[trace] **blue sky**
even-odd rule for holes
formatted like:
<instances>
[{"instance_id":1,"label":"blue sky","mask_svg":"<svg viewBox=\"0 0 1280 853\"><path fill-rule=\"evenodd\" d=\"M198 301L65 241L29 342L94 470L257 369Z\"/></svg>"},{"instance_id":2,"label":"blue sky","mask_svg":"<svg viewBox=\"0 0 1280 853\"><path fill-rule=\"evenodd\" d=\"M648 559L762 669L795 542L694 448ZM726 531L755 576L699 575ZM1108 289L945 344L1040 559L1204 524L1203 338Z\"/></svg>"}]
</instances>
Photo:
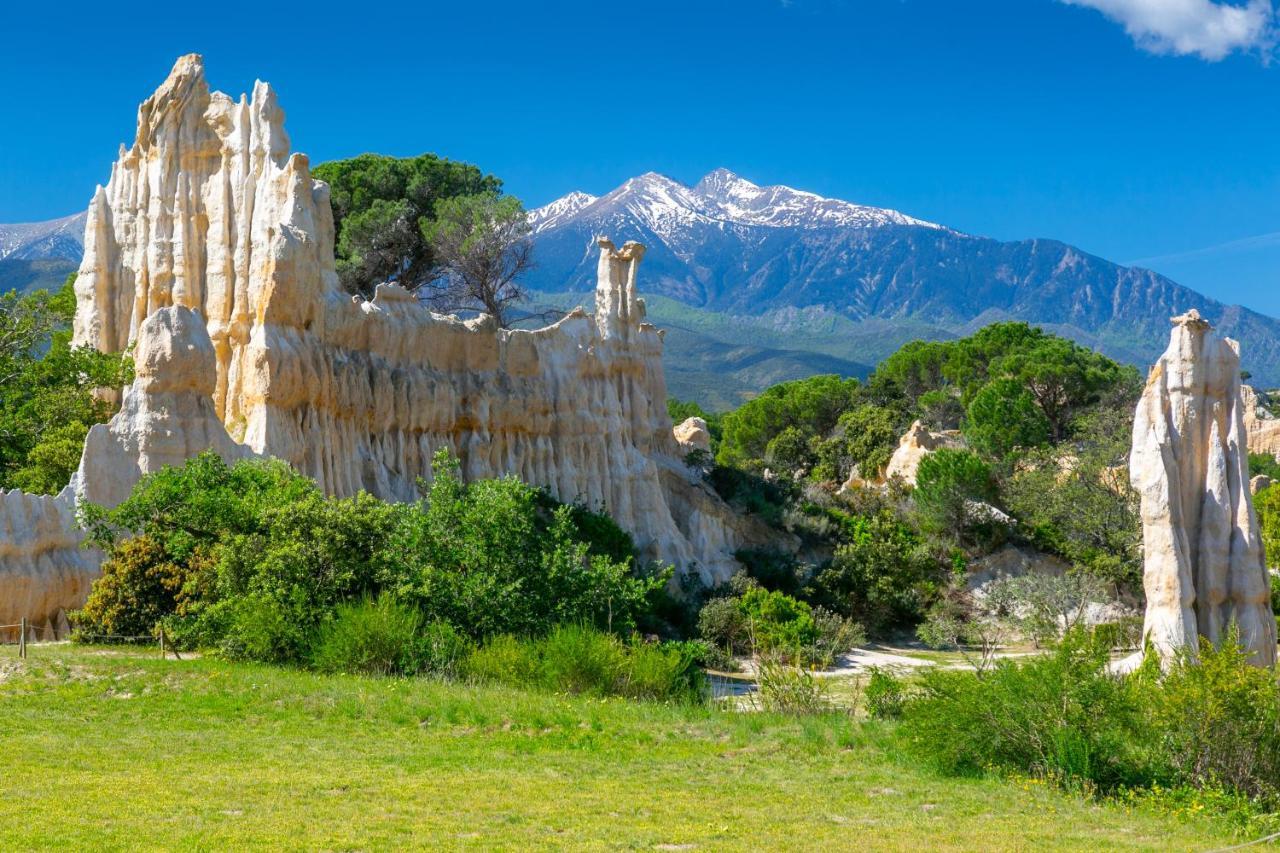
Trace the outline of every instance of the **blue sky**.
<instances>
[{"instance_id":1,"label":"blue sky","mask_svg":"<svg viewBox=\"0 0 1280 853\"><path fill-rule=\"evenodd\" d=\"M1219 298L1280 316L1280 62L1275 61L1271 0L1237 0L1234 8L1207 0L693 0L638 4L578 3L239 4L215 4L20 4L6 10L0 69L0 222L41 220L80 210L109 171L118 143L132 141L136 105L160 83L178 54L201 52L213 87L238 95L260 77L277 87L295 147L316 162L371 151L400 155L429 151L475 163L505 179L507 189L535 207L575 188L601 194L631 176L653 169L689 183L721 165L759 183L780 183L886 208L997 238L1054 237L1116 261L1141 263Z\"/></svg>"}]
</instances>

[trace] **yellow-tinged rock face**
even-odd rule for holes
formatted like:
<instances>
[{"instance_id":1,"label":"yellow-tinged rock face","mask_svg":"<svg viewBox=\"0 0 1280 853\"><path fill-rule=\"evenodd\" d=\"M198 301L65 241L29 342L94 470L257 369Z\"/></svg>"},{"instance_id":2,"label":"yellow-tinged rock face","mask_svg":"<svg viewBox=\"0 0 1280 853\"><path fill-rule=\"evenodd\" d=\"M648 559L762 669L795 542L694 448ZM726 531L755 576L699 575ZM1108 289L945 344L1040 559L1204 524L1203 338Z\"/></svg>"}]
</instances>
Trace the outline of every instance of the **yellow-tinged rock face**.
<instances>
[{"instance_id":1,"label":"yellow-tinged rock face","mask_svg":"<svg viewBox=\"0 0 1280 853\"><path fill-rule=\"evenodd\" d=\"M139 109L137 139L120 157L89 205L84 258L76 285L75 342L113 352L137 344L138 377L111 423L92 430L75 484L79 497L112 504L123 498L141 475L212 446L228 458L256 453L284 458L335 496L365 490L385 499L413 499L437 448L451 447L468 478L514 474L560 497L607 509L649 555L719 581L734 571L739 519L685 467L665 407L661 333L646 322L635 282L644 247L601 240L596 315L576 311L550 327L531 331L498 329L488 317L466 322L433 314L397 286L379 287L373 301L355 301L340 289L334 265L334 234L327 185L312 179L306 157L292 153L274 91L261 82L239 102L207 88L200 56L181 57L166 81ZM16 573L0 554L0 623L5 619L5 579Z\"/></svg>"}]
</instances>

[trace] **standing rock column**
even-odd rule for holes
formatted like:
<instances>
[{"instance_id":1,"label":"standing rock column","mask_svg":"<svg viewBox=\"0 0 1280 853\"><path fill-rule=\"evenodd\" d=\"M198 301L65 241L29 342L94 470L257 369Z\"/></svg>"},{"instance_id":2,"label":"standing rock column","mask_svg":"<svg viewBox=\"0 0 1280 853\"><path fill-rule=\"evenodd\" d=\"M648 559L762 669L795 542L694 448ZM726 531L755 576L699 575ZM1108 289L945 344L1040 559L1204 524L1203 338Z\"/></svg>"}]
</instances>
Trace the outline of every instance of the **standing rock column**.
<instances>
[{"instance_id":1,"label":"standing rock column","mask_svg":"<svg viewBox=\"0 0 1280 853\"><path fill-rule=\"evenodd\" d=\"M1269 586L1259 528L1249 487L1238 343L1218 336L1195 310L1175 318L1169 346L1152 369L1136 412L1130 461L1131 481L1141 496L1146 604L1144 633L1164 660L1184 649L1194 657L1200 636L1218 645L1235 623L1241 644L1254 664L1268 667L1276 663L1276 624L1270 608Z\"/></svg>"}]
</instances>

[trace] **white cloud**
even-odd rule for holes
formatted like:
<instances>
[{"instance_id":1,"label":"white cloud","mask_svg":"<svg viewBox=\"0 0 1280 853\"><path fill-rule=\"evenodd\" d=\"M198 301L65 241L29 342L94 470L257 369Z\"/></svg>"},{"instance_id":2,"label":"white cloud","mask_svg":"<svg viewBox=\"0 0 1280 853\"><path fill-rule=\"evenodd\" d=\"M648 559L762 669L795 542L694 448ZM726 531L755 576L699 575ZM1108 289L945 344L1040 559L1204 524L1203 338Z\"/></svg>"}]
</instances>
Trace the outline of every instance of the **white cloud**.
<instances>
[{"instance_id":1,"label":"white cloud","mask_svg":"<svg viewBox=\"0 0 1280 853\"><path fill-rule=\"evenodd\" d=\"M1060 0L1066 4L1093 8L1121 24L1139 47L1150 52L1197 56L1210 61L1217 61L1237 50L1247 51L1257 49L1265 53L1273 46L1276 14L1271 0L1249 0L1245 5L1209 0Z\"/></svg>"}]
</instances>

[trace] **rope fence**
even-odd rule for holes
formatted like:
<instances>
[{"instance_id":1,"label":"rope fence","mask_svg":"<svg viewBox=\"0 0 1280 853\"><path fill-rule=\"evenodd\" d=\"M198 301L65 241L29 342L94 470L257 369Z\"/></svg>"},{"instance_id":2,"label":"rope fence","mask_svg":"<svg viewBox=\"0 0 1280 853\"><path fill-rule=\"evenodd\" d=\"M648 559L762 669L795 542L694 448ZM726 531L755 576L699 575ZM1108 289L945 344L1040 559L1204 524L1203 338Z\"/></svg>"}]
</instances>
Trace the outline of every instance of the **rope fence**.
<instances>
[{"instance_id":1,"label":"rope fence","mask_svg":"<svg viewBox=\"0 0 1280 853\"><path fill-rule=\"evenodd\" d=\"M111 643L144 643L157 642L161 657L165 658L171 653L175 659L181 660L179 653L167 640L163 625L157 624L155 633L148 635L132 635L76 632L75 638L77 642L88 643L98 642ZM38 642L35 626L25 617L18 623L0 625L0 644L9 645L15 644L6 639L9 633L16 629L16 642L19 658L24 659L28 656L28 644ZM56 632L47 624L44 629L46 642L58 640Z\"/></svg>"}]
</instances>

